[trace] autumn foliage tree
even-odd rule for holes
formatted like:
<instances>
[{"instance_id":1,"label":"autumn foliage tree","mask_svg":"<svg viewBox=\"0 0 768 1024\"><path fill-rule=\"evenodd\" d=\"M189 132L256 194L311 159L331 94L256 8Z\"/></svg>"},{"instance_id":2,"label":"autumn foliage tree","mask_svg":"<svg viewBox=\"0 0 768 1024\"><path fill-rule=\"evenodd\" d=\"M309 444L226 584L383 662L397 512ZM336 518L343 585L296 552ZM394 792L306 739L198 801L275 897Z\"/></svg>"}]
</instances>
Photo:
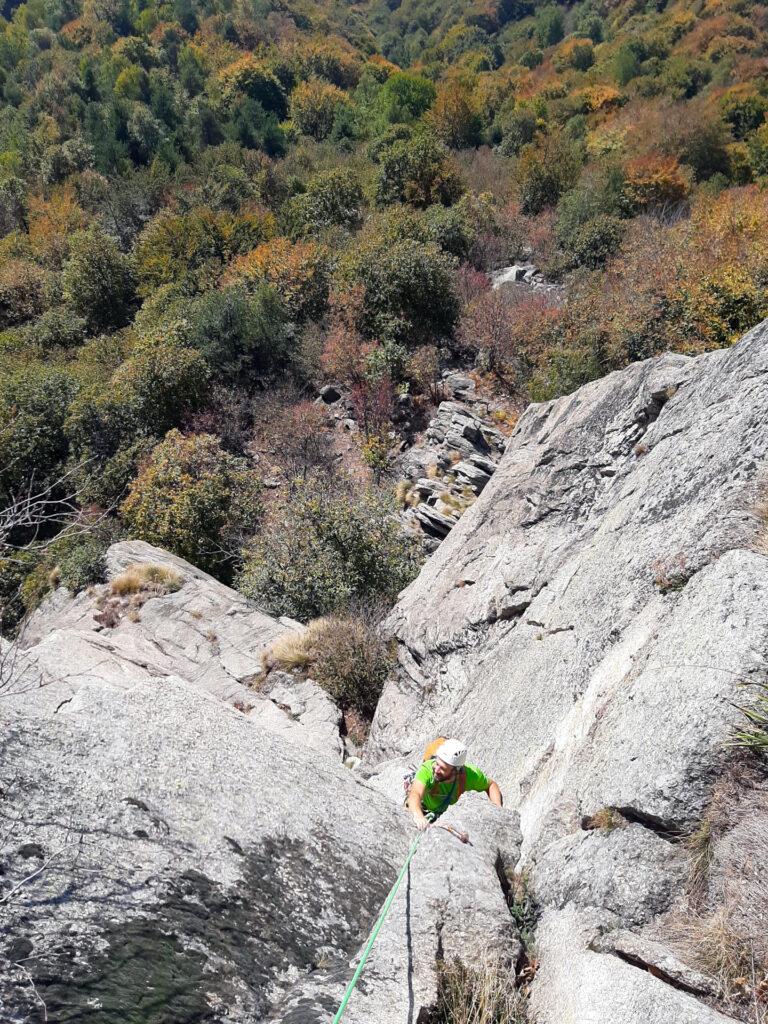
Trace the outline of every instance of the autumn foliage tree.
<instances>
[{"instance_id":1,"label":"autumn foliage tree","mask_svg":"<svg viewBox=\"0 0 768 1024\"><path fill-rule=\"evenodd\" d=\"M315 242L299 240L293 243L287 237L276 237L234 260L227 269L223 279L224 285L240 285L247 290L266 284L272 287L280 297L289 315L299 321L322 313L327 301L329 282L327 249Z\"/></svg>"},{"instance_id":2,"label":"autumn foliage tree","mask_svg":"<svg viewBox=\"0 0 768 1024\"><path fill-rule=\"evenodd\" d=\"M331 134L337 116L342 109L350 106L351 102L348 96L336 86L316 79L299 84L291 95L290 108L291 119L299 131L319 141L325 139Z\"/></svg>"}]
</instances>

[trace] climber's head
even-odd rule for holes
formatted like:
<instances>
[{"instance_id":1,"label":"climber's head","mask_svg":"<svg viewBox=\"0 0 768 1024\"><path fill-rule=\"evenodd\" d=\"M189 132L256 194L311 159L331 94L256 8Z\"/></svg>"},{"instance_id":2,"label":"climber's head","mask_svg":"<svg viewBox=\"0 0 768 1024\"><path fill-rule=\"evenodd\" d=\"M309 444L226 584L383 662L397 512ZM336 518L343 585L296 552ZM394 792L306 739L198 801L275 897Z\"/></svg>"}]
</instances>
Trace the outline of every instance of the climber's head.
<instances>
[{"instance_id":1,"label":"climber's head","mask_svg":"<svg viewBox=\"0 0 768 1024\"><path fill-rule=\"evenodd\" d=\"M460 768L465 765L467 753L466 748L463 743L455 739L446 739L437 750L435 754L435 763L433 775L436 781L445 781L452 778Z\"/></svg>"}]
</instances>

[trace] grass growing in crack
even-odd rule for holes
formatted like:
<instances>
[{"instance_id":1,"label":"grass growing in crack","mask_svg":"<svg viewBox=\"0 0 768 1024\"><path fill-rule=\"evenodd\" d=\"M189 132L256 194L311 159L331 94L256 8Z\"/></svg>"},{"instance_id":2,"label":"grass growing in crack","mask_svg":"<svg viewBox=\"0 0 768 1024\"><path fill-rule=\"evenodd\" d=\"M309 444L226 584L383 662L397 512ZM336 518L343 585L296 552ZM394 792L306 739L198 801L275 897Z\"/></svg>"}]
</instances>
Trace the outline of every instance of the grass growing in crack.
<instances>
[{"instance_id":1,"label":"grass growing in crack","mask_svg":"<svg viewBox=\"0 0 768 1024\"><path fill-rule=\"evenodd\" d=\"M686 841L686 845L691 855L691 864L689 885L691 897L695 900L700 899L706 888L709 878L713 857L713 842L712 823L709 818L704 818L697 829Z\"/></svg>"},{"instance_id":2,"label":"grass growing in crack","mask_svg":"<svg viewBox=\"0 0 768 1024\"><path fill-rule=\"evenodd\" d=\"M438 978L438 1008L431 1024L532 1024L526 996L516 987L514 971L499 960L489 959L477 967L468 967L459 961L440 964Z\"/></svg>"},{"instance_id":3,"label":"grass growing in crack","mask_svg":"<svg viewBox=\"0 0 768 1024\"><path fill-rule=\"evenodd\" d=\"M677 929L687 948L684 955L688 962L714 979L717 984L718 996L730 1004L751 1006L750 1018L756 1024L768 1024L768 967L760 955L755 940L745 935L733 925L729 908L721 907L715 914L705 917L694 917Z\"/></svg>"},{"instance_id":4,"label":"grass growing in crack","mask_svg":"<svg viewBox=\"0 0 768 1024\"><path fill-rule=\"evenodd\" d=\"M768 683L762 683L749 687L756 691L756 698L752 706L738 706L738 709L745 718L745 727L734 732L733 745L750 749L759 753L768 754Z\"/></svg>"},{"instance_id":5,"label":"grass growing in crack","mask_svg":"<svg viewBox=\"0 0 768 1024\"><path fill-rule=\"evenodd\" d=\"M616 808L610 807L606 807L599 810L593 814L582 820L582 828L585 830L595 830L612 831L627 824L627 820Z\"/></svg>"},{"instance_id":6,"label":"grass growing in crack","mask_svg":"<svg viewBox=\"0 0 768 1024\"><path fill-rule=\"evenodd\" d=\"M514 922L523 947L523 956L519 971L522 981L530 981L535 973L537 963L535 955L535 947L534 940L538 910L528 886L528 878L525 872L512 872L507 875L509 886L507 893L507 901L510 914Z\"/></svg>"}]
</instances>

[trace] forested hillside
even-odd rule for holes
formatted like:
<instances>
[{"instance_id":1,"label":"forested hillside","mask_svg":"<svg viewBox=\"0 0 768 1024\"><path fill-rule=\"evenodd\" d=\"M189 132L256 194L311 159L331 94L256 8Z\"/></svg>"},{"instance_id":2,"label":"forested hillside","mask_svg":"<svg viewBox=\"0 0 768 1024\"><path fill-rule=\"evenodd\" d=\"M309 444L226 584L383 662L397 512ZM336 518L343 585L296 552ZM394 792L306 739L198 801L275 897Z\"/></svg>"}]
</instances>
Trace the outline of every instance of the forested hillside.
<instances>
[{"instance_id":1,"label":"forested hillside","mask_svg":"<svg viewBox=\"0 0 768 1024\"><path fill-rule=\"evenodd\" d=\"M559 396L608 371L666 350L694 353L726 345L768 313L768 68L768 7L746 0L586 1L568 6L515 0L366 2L183 0L162 4L108 0L31 0L4 9L0 38L0 507L0 608L6 633L59 581L76 591L101 577L105 546L125 534L164 546L239 587L274 613L308 617L390 602L417 570L421 554L393 520L398 405L406 395L425 424L439 398L444 367L472 368L479 386L517 404ZM324 380L342 389L356 424L356 458L337 458L335 426L315 398ZM557 289L494 291L488 274L517 260L533 262Z\"/></svg>"}]
</instances>

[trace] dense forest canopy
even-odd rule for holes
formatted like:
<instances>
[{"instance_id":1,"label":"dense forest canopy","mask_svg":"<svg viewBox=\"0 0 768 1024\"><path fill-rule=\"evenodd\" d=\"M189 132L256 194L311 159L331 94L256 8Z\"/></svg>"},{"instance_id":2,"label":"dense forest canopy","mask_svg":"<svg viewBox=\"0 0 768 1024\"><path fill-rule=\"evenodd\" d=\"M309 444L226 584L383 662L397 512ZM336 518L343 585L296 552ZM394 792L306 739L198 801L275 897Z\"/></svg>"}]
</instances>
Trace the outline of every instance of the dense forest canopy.
<instances>
[{"instance_id":1,"label":"dense forest canopy","mask_svg":"<svg viewBox=\"0 0 768 1024\"><path fill-rule=\"evenodd\" d=\"M748 0L585 0L571 5L517 0L374 0L351 4L305 0L173 0L33 0L4 8L0 36L0 507L17 510L0 523L0 601L7 630L59 579L74 590L99 576L105 545L126 531L177 551L288 613L297 579L322 572L306 615L336 611L333 595L390 601L419 561L392 527L385 493L362 499L345 480L330 495L317 478L331 474L327 425L311 401L324 377L350 394L360 423L360 462L378 482L391 457L393 405L405 391L429 404L446 361L472 366L520 402L556 397L614 368L668 350L692 353L727 344L768 313L768 33L768 7ZM516 260L533 261L558 288L505 295L490 288L489 273ZM275 462L294 483L266 526L262 480ZM371 551L386 560L390 573L373 572ZM337 587L339 574L360 563L359 574Z\"/></svg>"}]
</instances>

